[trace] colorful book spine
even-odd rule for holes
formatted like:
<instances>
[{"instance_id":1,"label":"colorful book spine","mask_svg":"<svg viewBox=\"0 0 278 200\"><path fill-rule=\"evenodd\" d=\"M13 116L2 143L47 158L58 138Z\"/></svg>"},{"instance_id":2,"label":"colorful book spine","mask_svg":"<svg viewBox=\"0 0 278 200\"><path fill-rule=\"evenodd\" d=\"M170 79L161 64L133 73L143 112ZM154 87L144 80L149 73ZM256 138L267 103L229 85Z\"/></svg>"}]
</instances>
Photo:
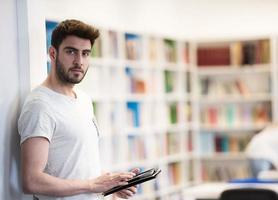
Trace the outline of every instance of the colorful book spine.
<instances>
[{"instance_id":1,"label":"colorful book spine","mask_svg":"<svg viewBox=\"0 0 278 200\"><path fill-rule=\"evenodd\" d=\"M164 53L166 62L177 62L177 46L176 41L169 39L164 39Z\"/></svg>"},{"instance_id":2,"label":"colorful book spine","mask_svg":"<svg viewBox=\"0 0 278 200\"><path fill-rule=\"evenodd\" d=\"M135 34L127 33L125 35L125 39L126 55L126 59L131 60L137 60L141 59L142 55L141 56L142 48L142 40L140 36Z\"/></svg>"},{"instance_id":3,"label":"colorful book spine","mask_svg":"<svg viewBox=\"0 0 278 200\"><path fill-rule=\"evenodd\" d=\"M140 114L141 116L140 109L140 103L138 102L127 102L128 116L129 119L127 120L129 121L131 126L135 127L139 127L141 123L140 122Z\"/></svg>"}]
</instances>

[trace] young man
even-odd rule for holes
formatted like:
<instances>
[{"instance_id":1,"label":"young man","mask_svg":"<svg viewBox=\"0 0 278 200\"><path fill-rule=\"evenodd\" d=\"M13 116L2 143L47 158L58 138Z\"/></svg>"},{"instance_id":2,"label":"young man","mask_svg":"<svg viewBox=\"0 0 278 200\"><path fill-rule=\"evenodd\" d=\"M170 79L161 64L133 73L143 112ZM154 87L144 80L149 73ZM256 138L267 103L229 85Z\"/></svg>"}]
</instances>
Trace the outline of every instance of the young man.
<instances>
[{"instance_id":1,"label":"young man","mask_svg":"<svg viewBox=\"0 0 278 200\"><path fill-rule=\"evenodd\" d=\"M95 122L90 98L83 93L79 91L74 90L74 85L79 83L84 77L89 67L90 53L95 40L99 35L98 30L89 25L77 20L65 20L58 25L53 32L49 52L51 63L51 69L50 73L44 82L30 93L24 104L18 123L18 127L21 138L21 161L23 192L33 194L40 200L89 200L97 199L97 194L119 185L125 185L139 170L135 169L131 172L101 174L99 158L98 141L99 133ZM118 191L117 196L123 198L130 198L136 191L136 186L119 192Z\"/></svg>"}]
</instances>

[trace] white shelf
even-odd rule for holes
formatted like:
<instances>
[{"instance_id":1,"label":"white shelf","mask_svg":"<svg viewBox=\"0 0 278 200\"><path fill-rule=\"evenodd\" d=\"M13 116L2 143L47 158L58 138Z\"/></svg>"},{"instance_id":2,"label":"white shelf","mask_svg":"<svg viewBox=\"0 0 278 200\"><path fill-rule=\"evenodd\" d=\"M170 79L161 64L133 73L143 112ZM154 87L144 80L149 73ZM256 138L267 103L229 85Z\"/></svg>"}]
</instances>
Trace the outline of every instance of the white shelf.
<instances>
[{"instance_id":1,"label":"white shelf","mask_svg":"<svg viewBox=\"0 0 278 200\"><path fill-rule=\"evenodd\" d=\"M243 96L237 95L231 95L215 96L211 97L207 96L202 96L200 99L200 103L203 104L217 104L236 103L248 103L257 102L272 101L272 95L268 93L264 93L266 94L259 94L241 95Z\"/></svg>"},{"instance_id":2,"label":"white shelf","mask_svg":"<svg viewBox=\"0 0 278 200\"><path fill-rule=\"evenodd\" d=\"M230 127L228 126L222 126L218 125L218 126L205 125L201 125L200 128L201 131L216 132L238 132L245 131L247 132L252 131L256 131L261 130L270 124L268 123L264 123L262 124L244 125L239 125Z\"/></svg>"},{"instance_id":3,"label":"white shelf","mask_svg":"<svg viewBox=\"0 0 278 200\"><path fill-rule=\"evenodd\" d=\"M245 154L240 152L220 152L222 153L215 152L217 153L208 154L204 154L200 155L200 159L205 160L246 160L247 158Z\"/></svg>"},{"instance_id":4,"label":"white shelf","mask_svg":"<svg viewBox=\"0 0 278 200\"><path fill-rule=\"evenodd\" d=\"M270 73L271 71L271 65L261 64L259 65L246 66L240 67L222 66L212 67L214 66L204 67L198 68L198 75L201 76L210 76L229 75L237 75L235 76L246 74L265 73Z\"/></svg>"},{"instance_id":5,"label":"white shelf","mask_svg":"<svg viewBox=\"0 0 278 200\"><path fill-rule=\"evenodd\" d=\"M144 68L148 69L148 67L146 67L145 63L141 61L135 60L125 60L125 67L129 67L138 69L142 69Z\"/></svg>"},{"instance_id":6,"label":"white shelf","mask_svg":"<svg viewBox=\"0 0 278 200\"><path fill-rule=\"evenodd\" d=\"M184 96L184 95L176 93L171 93L173 94L170 93L168 94L166 94L164 98L166 101L181 101L185 99Z\"/></svg>"}]
</instances>

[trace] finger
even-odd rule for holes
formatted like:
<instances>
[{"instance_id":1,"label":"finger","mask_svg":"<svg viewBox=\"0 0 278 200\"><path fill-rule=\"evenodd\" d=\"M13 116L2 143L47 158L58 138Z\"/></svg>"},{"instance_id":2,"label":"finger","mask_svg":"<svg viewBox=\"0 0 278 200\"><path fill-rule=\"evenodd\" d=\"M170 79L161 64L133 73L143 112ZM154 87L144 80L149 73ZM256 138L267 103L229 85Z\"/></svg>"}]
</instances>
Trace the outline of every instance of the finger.
<instances>
[{"instance_id":1,"label":"finger","mask_svg":"<svg viewBox=\"0 0 278 200\"><path fill-rule=\"evenodd\" d=\"M135 175L137 175L135 173L131 172L124 172L120 173L115 173L114 176L117 177L125 177L130 178L131 176L131 178Z\"/></svg>"},{"instance_id":2,"label":"finger","mask_svg":"<svg viewBox=\"0 0 278 200\"><path fill-rule=\"evenodd\" d=\"M129 188L126 188L134 194L137 192L137 188L133 186Z\"/></svg>"},{"instance_id":3,"label":"finger","mask_svg":"<svg viewBox=\"0 0 278 200\"><path fill-rule=\"evenodd\" d=\"M120 192L126 196L131 197L134 193L128 189L125 189Z\"/></svg>"},{"instance_id":4,"label":"finger","mask_svg":"<svg viewBox=\"0 0 278 200\"><path fill-rule=\"evenodd\" d=\"M129 183L126 181L119 181L121 182L117 182L115 185L115 186L120 185L127 185Z\"/></svg>"},{"instance_id":5,"label":"finger","mask_svg":"<svg viewBox=\"0 0 278 200\"><path fill-rule=\"evenodd\" d=\"M119 176L114 176L110 179L110 183L114 186L121 185L127 185L128 183L128 181L130 178L123 177Z\"/></svg>"},{"instance_id":6,"label":"finger","mask_svg":"<svg viewBox=\"0 0 278 200\"><path fill-rule=\"evenodd\" d=\"M137 174L141 171L140 170L139 168L135 168L130 171L136 174Z\"/></svg>"},{"instance_id":7,"label":"finger","mask_svg":"<svg viewBox=\"0 0 278 200\"><path fill-rule=\"evenodd\" d=\"M125 180L126 181L134 177L136 175L133 173L118 173L120 174L115 174L113 177L113 179L121 181L119 180Z\"/></svg>"},{"instance_id":8,"label":"finger","mask_svg":"<svg viewBox=\"0 0 278 200\"><path fill-rule=\"evenodd\" d=\"M125 199L128 199L130 197L124 193L121 191L122 192L117 192L117 197Z\"/></svg>"}]
</instances>

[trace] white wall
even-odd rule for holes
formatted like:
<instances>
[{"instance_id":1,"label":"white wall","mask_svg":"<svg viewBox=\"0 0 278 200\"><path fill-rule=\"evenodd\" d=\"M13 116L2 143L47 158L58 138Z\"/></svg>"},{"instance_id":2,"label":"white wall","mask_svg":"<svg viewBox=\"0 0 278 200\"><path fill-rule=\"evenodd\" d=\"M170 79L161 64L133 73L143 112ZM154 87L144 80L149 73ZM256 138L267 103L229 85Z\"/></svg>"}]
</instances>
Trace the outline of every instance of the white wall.
<instances>
[{"instance_id":1,"label":"white wall","mask_svg":"<svg viewBox=\"0 0 278 200\"><path fill-rule=\"evenodd\" d=\"M243 37L252 35L255 36L268 35L274 33L278 34L278 25L275 24L278 18L278 0L182 0L85 0L80 0L77 2L74 0L45 0L47 17L59 19L72 18L77 18L82 19L106 28L114 28L120 30L129 30L138 32L151 33L161 35L166 35L181 38L196 38Z\"/></svg>"},{"instance_id":2,"label":"white wall","mask_svg":"<svg viewBox=\"0 0 278 200\"><path fill-rule=\"evenodd\" d=\"M45 19L42 11L41 4L37 4L38 0L0 0L0 25L1 29L0 34L0 57L1 59L0 70L1 68L0 77L1 82L0 87L0 162L1 166L0 175L0 199L6 200L31 199L31 197L26 195L22 195L20 184L20 179L19 170L20 160L19 136L17 130L17 122L20 108L27 94L34 85L40 82L44 79L46 74L45 61L46 56L45 51L46 46L44 40L45 37L44 24ZM32 73L32 78L29 77Z\"/></svg>"},{"instance_id":3,"label":"white wall","mask_svg":"<svg viewBox=\"0 0 278 200\"><path fill-rule=\"evenodd\" d=\"M18 136L16 130L16 121L18 114L19 97L18 64L17 31L16 0L0 0L0 25L1 29L0 34L0 57L1 59L0 70L1 68L0 77L1 82L0 87L0 161L1 165L0 172L0 199L6 200L13 199L20 199L21 194L19 193L18 184L18 177L17 173L18 169L19 157Z\"/></svg>"}]
</instances>

